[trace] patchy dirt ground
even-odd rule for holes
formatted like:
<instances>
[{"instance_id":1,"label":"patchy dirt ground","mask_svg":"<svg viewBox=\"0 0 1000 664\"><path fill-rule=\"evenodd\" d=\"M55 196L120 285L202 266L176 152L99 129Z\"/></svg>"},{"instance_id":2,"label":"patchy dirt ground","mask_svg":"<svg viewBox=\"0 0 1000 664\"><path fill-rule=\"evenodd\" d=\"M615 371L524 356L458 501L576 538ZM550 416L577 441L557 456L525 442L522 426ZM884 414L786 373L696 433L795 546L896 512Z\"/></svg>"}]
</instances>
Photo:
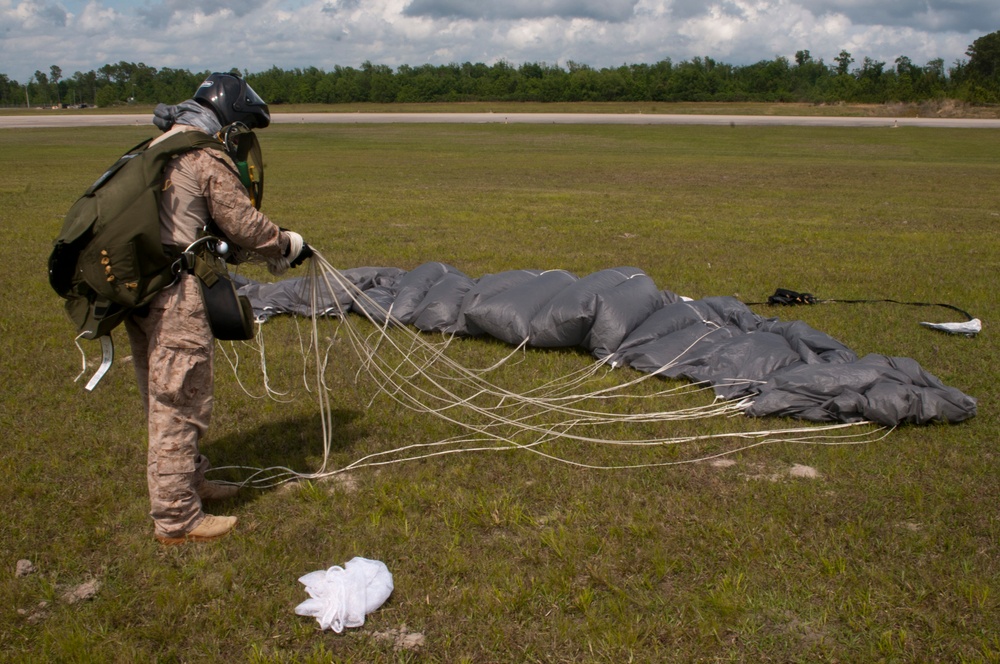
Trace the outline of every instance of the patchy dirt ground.
<instances>
[{"instance_id":1,"label":"patchy dirt ground","mask_svg":"<svg viewBox=\"0 0 1000 664\"><path fill-rule=\"evenodd\" d=\"M101 584L100 579L92 578L78 585L61 587L59 598L61 602L71 605L94 598L100 590ZM16 613L26 619L28 623L33 624L44 621L48 617L50 606L50 602L46 600L41 600L31 608L17 608ZM23 578L38 572L37 566L28 559L22 559L17 561L15 568L15 577Z\"/></svg>"},{"instance_id":2,"label":"patchy dirt ground","mask_svg":"<svg viewBox=\"0 0 1000 664\"><path fill-rule=\"evenodd\" d=\"M799 464L793 464L790 468L774 471L759 463L748 463L740 467L745 470L739 475L746 480L764 480L776 482L789 478L818 479L822 476L818 470L810 466ZM727 458L718 458L710 461L709 465L715 468L731 468L738 465L738 461Z\"/></svg>"},{"instance_id":3,"label":"patchy dirt ground","mask_svg":"<svg viewBox=\"0 0 1000 664\"><path fill-rule=\"evenodd\" d=\"M68 589L60 596L61 601L70 604L74 604L94 598L97 594L101 586L99 579L92 579L83 583Z\"/></svg>"},{"instance_id":4,"label":"patchy dirt ground","mask_svg":"<svg viewBox=\"0 0 1000 664\"><path fill-rule=\"evenodd\" d=\"M372 635L375 640L392 642L395 650L406 650L410 651L417 650L425 645L425 637L422 633L416 632L409 632L405 624L393 629L383 632L374 632Z\"/></svg>"},{"instance_id":5,"label":"patchy dirt ground","mask_svg":"<svg viewBox=\"0 0 1000 664\"><path fill-rule=\"evenodd\" d=\"M27 576L36 572L38 570L31 561L26 559L22 559L17 561L16 565L15 576L19 578Z\"/></svg>"}]
</instances>

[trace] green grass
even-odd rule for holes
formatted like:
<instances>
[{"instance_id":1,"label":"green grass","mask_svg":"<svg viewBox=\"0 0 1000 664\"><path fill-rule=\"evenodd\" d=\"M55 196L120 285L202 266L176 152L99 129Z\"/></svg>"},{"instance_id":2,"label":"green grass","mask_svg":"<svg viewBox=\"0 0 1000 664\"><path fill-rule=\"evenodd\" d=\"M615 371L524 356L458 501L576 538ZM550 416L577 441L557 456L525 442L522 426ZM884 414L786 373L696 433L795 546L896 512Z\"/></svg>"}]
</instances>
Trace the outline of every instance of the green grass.
<instances>
[{"instance_id":1,"label":"green grass","mask_svg":"<svg viewBox=\"0 0 1000 664\"><path fill-rule=\"evenodd\" d=\"M986 329L976 340L946 336L917 326L920 320L956 320L953 312L883 304L754 309L763 315L800 318L856 350L912 357L940 379L979 399L979 416L958 426L902 427L880 442L860 447L769 446L735 455L730 468L699 464L631 471L584 471L520 452L455 455L357 471L343 478L243 494L219 509L241 517L236 534L212 545L163 548L153 540L145 486L145 427L121 331L116 366L93 395L71 381L81 366L70 326L45 279L45 259L68 206L114 158L149 134L136 127L0 132L0 272L5 286L0 324L1 503L0 658L9 661L474 661L1000 661L1000 484L997 459L997 276L1000 266L998 130L473 125L275 126L260 133L267 167L264 208L279 224L297 230L338 267L446 262L473 276L515 268L563 268L581 275L622 264L643 268L661 286L692 297L729 295L760 302L779 286L839 299L887 298L952 303L982 318ZM214 422L202 449L217 465L317 467L320 453L318 408L301 386L295 321L281 318L266 325L271 381L295 399L286 405L247 397L219 354ZM341 467L368 453L456 435L454 426L404 411L354 378L358 362L338 340L328 379L334 390L333 467ZM383 560L395 576L396 592L363 627L338 636L291 612L306 597L296 577L357 556ZM591 363L575 351L527 351L523 361L500 370L495 379L520 392ZM468 366L487 366L510 350L484 340L461 340L448 352ZM728 432L796 423L737 419L670 426L684 432ZM427 637L420 651L398 651L375 635L402 627ZM95 599L68 605L62 593L93 577L102 583ZM566 457L615 462L633 457L564 444ZM681 460L699 451L686 447L640 453L642 459ZM262 384L245 352L240 377L258 394ZM792 464L816 467L819 479L789 479ZM14 564L26 557L39 572L15 579ZM618 427L612 435L664 433ZM617 371L606 384L634 376Z\"/></svg>"}]
</instances>

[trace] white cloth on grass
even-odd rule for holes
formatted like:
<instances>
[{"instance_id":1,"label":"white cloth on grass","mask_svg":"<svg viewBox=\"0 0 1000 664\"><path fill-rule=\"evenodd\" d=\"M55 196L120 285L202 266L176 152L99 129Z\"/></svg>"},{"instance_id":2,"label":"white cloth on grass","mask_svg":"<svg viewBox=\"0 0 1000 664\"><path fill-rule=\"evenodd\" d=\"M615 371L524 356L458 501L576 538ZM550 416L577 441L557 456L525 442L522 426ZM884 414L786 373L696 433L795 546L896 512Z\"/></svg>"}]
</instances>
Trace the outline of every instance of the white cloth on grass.
<instances>
[{"instance_id":1,"label":"white cloth on grass","mask_svg":"<svg viewBox=\"0 0 1000 664\"><path fill-rule=\"evenodd\" d=\"M299 578L310 598L295 607L295 614L316 618L322 629L330 629L340 634L345 628L361 627L364 623L366 615L378 609L392 593L393 587L392 576L383 562L355 557L342 567L338 566L309 573Z\"/></svg>"},{"instance_id":2,"label":"white cloth on grass","mask_svg":"<svg viewBox=\"0 0 1000 664\"><path fill-rule=\"evenodd\" d=\"M923 322L919 323L924 326L953 334L961 334L972 337L978 334L982 329L982 324L979 318L975 318L966 322L937 323Z\"/></svg>"}]
</instances>

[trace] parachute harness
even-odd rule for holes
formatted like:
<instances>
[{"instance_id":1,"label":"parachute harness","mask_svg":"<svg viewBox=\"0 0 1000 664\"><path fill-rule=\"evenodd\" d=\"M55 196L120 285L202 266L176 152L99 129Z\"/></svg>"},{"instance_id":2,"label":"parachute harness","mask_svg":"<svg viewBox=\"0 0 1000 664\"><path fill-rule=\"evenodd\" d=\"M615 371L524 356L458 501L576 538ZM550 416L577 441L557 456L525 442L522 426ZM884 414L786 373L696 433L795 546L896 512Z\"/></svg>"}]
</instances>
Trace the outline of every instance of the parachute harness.
<instances>
[{"instance_id":1,"label":"parachute harness","mask_svg":"<svg viewBox=\"0 0 1000 664\"><path fill-rule=\"evenodd\" d=\"M250 473L239 485L266 488L296 480L316 480L359 469L452 454L476 452L524 451L575 467L598 470L641 469L703 462L768 444L785 443L834 446L867 444L884 439L893 429L860 422L723 433L624 439L578 433L582 427L591 432L614 424L637 426L743 415L750 401L726 401L716 398L711 404L667 410L651 409L636 413L617 413L584 408L585 404L614 399L665 399L710 390L710 385L695 383L671 387L640 397L626 391L664 372L683 357L687 350L658 370L614 386L580 392L589 383L613 370L606 360L598 360L586 368L551 380L522 394L502 388L483 377L524 352L527 340L489 368L467 368L445 355L453 336L437 342L393 319L391 310L385 310L316 252L310 261L308 277L311 311L307 344L300 335L305 390L314 393L319 405L323 442L322 464L315 472L299 472L286 467L256 468L229 466L212 469ZM407 409L434 416L467 432L463 435L371 453L339 468L329 468L333 428L330 393L325 376L334 339L322 347L319 324L325 313L339 319L338 328L360 362L355 378L368 377L377 388L368 405L381 394ZM573 460L548 449L557 443L572 444L575 450L591 445L630 448L674 447L685 444L715 443L721 447L688 458L612 464ZM252 397L287 401L288 393L272 389L268 375L262 326L259 320L255 342L264 379L264 394L251 395L238 376L239 356L235 345L222 349L242 389ZM378 313L381 323L366 313L376 330L364 334L336 299L335 311L319 312L320 295L324 292L349 294L355 311Z\"/></svg>"},{"instance_id":2,"label":"parachute harness","mask_svg":"<svg viewBox=\"0 0 1000 664\"><path fill-rule=\"evenodd\" d=\"M922 326L952 334L959 334L968 337L975 337L982 329L982 323L980 319L974 317L966 311L950 304L942 303L904 301L893 299L873 299L869 300L851 299L826 299L820 300L810 293L803 293L783 288L777 288L774 294L770 295L767 302L746 303L750 305L759 305L766 304L774 306L793 306L835 303L852 304L862 304L885 303L923 307L940 307L952 310L966 317L966 321L938 323L920 322Z\"/></svg>"}]
</instances>

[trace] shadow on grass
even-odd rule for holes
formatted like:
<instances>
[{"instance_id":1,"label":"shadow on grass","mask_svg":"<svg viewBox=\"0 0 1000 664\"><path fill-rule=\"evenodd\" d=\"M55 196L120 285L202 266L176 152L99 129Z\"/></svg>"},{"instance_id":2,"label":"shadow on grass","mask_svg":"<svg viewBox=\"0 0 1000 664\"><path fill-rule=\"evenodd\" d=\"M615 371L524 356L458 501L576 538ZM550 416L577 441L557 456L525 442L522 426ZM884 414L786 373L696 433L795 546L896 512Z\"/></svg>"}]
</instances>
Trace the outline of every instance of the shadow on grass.
<instances>
[{"instance_id":1,"label":"shadow on grass","mask_svg":"<svg viewBox=\"0 0 1000 664\"><path fill-rule=\"evenodd\" d=\"M212 480L244 481L259 469L287 468L302 473L317 471L322 463L323 449L322 421L314 415L303 415L269 422L251 430L230 433L202 444L200 451L211 460L213 467L207 477ZM335 409L331 411L332 431L330 449L331 454L349 450L362 434L352 423L364 413L354 410ZM258 491L241 491L237 500L241 502L251 501ZM263 476L272 476L281 471L263 473Z\"/></svg>"}]
</instances>

